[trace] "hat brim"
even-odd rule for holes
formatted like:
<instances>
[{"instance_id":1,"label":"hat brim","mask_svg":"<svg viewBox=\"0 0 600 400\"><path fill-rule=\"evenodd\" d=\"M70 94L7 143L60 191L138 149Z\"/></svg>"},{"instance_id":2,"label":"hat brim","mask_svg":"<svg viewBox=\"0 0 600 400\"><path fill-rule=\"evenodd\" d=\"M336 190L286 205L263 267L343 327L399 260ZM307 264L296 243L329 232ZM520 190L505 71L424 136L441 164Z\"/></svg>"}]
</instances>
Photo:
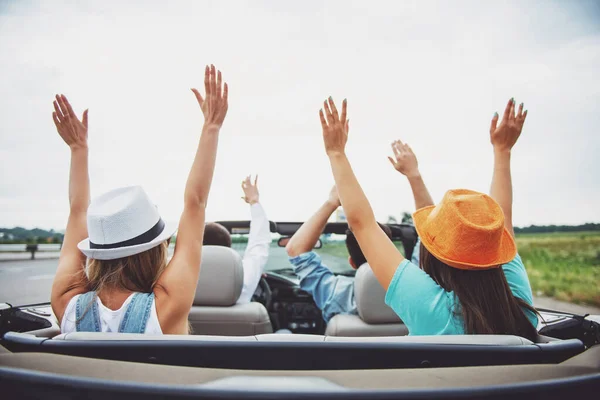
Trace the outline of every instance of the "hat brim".
<instances>
[{"instance_id":1,"label":"hat brim","mask_svg":"<svg viewBox=\"0 0 600 400\"><path fill-rule=\"evenodd\" d=\"M475 264L452 259L449 258L440 253L433 242L430 239L422 230L425 221L436 206L427 206L416 211L413 215L413 222L423 246L433 255L439 260L452 267L460 269L473 270L489 269L497 267L510 262L516 257L517 253L516 245L512 234L504 227L503 233L492 261L482 264Z\"/></svg>"},{"instance_id":2,"label":"hat brim","mask_svg":"<svg viewBox=\"0 0 600 400\"><path fill-rule=\"evenodd\" d=\"M138 254L151 249L157 246L171 237L176 233L178 224L174 222L165 222L165 226L160 235L150 242L132 246L128 246L110 249L94 249L90 248L89 237L78 243L79 250L88 258L102 260L110 260L122 258Z\"/></svg>"}]
</instances>

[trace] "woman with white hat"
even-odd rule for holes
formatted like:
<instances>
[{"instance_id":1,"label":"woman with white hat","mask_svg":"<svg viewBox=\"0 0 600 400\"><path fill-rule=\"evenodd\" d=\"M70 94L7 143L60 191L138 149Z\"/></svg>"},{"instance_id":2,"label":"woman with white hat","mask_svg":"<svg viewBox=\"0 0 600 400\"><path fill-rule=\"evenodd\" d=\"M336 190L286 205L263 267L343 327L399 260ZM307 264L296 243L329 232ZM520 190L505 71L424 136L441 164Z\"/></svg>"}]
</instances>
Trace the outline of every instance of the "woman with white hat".
<instances>
[{"instance_id":1,"label":"woman with white hat","mask_svg":"<svg viewBox=\"0 0 600 400\"><path fill-rule=\"evenodd\" d=\"M212 66L205 68L205 82L206 97L202 97L197 89L192 89L201 107L205 120L195 158L185 188L183 213L179 222L177 244L171 261L167 264L167 243L178 228L162 221L156 208L141 187L128 187L116 189L102 195L90 202L87 135L88 111L84 112L80 122L64 95L55 96L53 117L58 133L71 149L71 161L69 187L70 212L56 275L53 284L51 298L52 307L64 333L75 331L186 334L188 330L187 320L195 292L199 274L203 236L205 209L214 169L219 132L227 112L228 104L228 88L226 83L222 85L221 73Z\"/></svg>"}]
</instances>

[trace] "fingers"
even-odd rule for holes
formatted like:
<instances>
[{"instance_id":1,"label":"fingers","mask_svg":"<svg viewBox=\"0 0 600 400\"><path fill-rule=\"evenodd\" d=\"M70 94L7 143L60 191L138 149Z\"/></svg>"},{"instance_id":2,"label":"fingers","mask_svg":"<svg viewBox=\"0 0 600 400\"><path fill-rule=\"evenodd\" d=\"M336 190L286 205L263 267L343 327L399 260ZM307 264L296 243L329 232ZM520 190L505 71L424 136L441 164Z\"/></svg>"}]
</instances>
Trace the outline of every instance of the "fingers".
<instances>
[{"instance_id":1,"label":"fingers","mask_svg":"<svg viewBox=\"0 0 600 400\"><path fill-rule=\"evenodd\" d=\"M394 154L397 160L400 156L400 150L397 141L396 141L392 143L392 147Z\"/></svg>"},{"instance_id":2,"label":"fingers","mask_svg":"<svg viewBox=\"0 0 600 400\"><path fill-rule=\"evenodd\" d=\"M52 102L55 110L55 114L57 117L59 121L59 123L65 119L64 115L62 113L56 100ZM58 96L57 97L58 99Z\"/></svg>"},{"instance_id":3,"label":"fingers","mask_svg":"<svg viewBox=\"0 0 600 400\"><path fill-rule=\"evenodd\" d=\"M495 132L496 128L497 128L497 124L499 117L497 112L495 112L493 117L491 121L490 132L491 133Z\"/></svg>"},{"instance_id":4,"label":"fingers","mask_svg":"<svg viewBox=\"0 0 600 400\"><path fill-rule=\"evenodd\" d=\"M216 90L216 94L218 99L221 99L222 93L222 87L221 89L222 83L222 76L220 71L218 71L217 74Z\"/></svg>"},{"instance_id":5,"label":"fingers","mask_svg":"<svg viewBox=\"0 0 600 400\"><path fill-rule=\"evenodd\" d=\"M510 114L510 117L513 121L515 118L515 113L516 111L514 98L513 97L512 102Z\"/></svg>"},{"instance_id":6,"label":"fingers","mask_svg":"<svg viewBox=\"0 0 600 400\"><path fill-rule=\"evenodd\" d=\"M513 98L511 98L508 102L503 115L503 121L508 120L508 119L510 116L511 109L513 105Z\"/></svg>"},{"instance_id":7,"label":"fingers","mask_svg":"<svg viewBox=\"0 0 600 400\"><path fill-rule=\"evenodd\" d=\"M52 115L54 123L57 129L58 130L60 126L60 120L59 120L57 115L56 112L53 112Z\"/></svg>"},{"instance_id":8,"label":"fingers","mask_svg":"<svg viewBox=\"0 0 600 400\"><path fill-rule=\"evenodd\" d=\"M57 95L56 98L60 109L64 118L65 119L66 119L70 116L69 113L68 107L66 105L63 98L62 99L62 95Z\"/></svg>"},{"instance_id":9,"label":"fingers","mask_svg":"<svg viewBox=\"0 0 600 400\"><path fill-rule=\"evenodd\" d=\"M207 97L210 92L210 70L208 65L206 65L205 70L205 76L204 80L205 90L205 95L206 93Z\"/></svg>"},{"instance_id":10,"label":"fingers","mask_svg":"<svg viewBox=\"0 0 600 400\"><path fill-rule=\"evenodd\" d=\"M525 110L522 114L521 118L518 119L520 126L521 130L523 126L526 118L527 116L527 110Z\"/></svg>"},{"instance_id":11,"label":"fingers","mask_svg":"<svg viewBox=\"0 0 600 400\"><path fill-rule=\"evenodd\" d=\"M334 122L336 122L340 121L339 115L337 109L333 100L331 96L330 96L328 100L330 108L331 108L333 119L334 117Z\"/></svg>"},{"instance_id":12,"label":"fingers","mask_svg":"<svg viewBox=\"0 0 600 400\"><path fill-rule=\"evenodd\" d=\"M197 89L193 88L191 89L195 96L197 100L201 107L203 106L204 100L200 93Z\"/></svg>"},{"instance_id":13,"label":"fingers","mask_svg":"<svg viewBox=\"0 0 600 400\"><path fill-rule=\"evenodd\" d=\"M346 126L348 126L347 113L347 99L344 99L342 105L342 109L341 118L340 120L345 122Z\"/></svg>"},{"instance_id":14,"label":"fingers","mask_svg":"<svg viewBox=\"0 0 600 400\"><path fill-rule=\"evenodd\" d=\"M224 83L223 97L225 104L226 109L228 106L228 87L227 83Z\"/></svg>"},{"instance_id":15,"label":"fingers","mask_svg":"<svg viewBox=\"0 0 600 400\"><path fill-rule=\"evenodd\" d=\"M346 129L346 134L350 133L349 132L350 127L349 126L349 118L348 120L347 118L345 127Z\"/></svg>"},{"instance_id":16,"label":"fingers","mask_svg":"<svg viewBox=\"0 0 600 400\"><path fill-rule=\"evenodd\" d=\"M217 93L216 86L216 70L214 65L211 65L210 72L210 88L211 92L210 93L211 95L215 95Z\"/></svg>"},{"instance_id":17,"label":"fingers","mask_svg":"<svg viewBox=\"0 0 600 400\"><path fill-rule=\"evenodd\" d=\"M88 113L89 109L86 109L83 114L82 121L83 126L87 129L88 127Z\"/></svg>"},{"instance_id":18,"label":"fingers","mask_svg":"<svg viewBox=\"0 0 600 400\"><path fill-rule=\"evenodd\" d=\"M523 109L524 105L524 103L520 103L517 114L517 118L521 118L522 116Z\"/></svg>"},{"instance_id":19,"label":"fingers","mask_svg":"<svg viewBox=\"0 0 600 400\"><path fill-rule=\"evenodd\" d=\"M320 109L319 112L320 119L321 121L322 129L325 130L326 130L328 126L326 120L324 116L323 109Z\"/></svg>"},{"instance_id":20,"label":"fingers","mask_svg":"<svg viewBox=\"0 0 600 400\"><path fill-rule=\"evenodd\" d=\"M54 102L57 106L57 113L61 121L66 119L68 115L68 113L66 110L66 106L64 109L62 103L62 98L61 100L60 95L57 94L55 97L55 101Z\"/></svg>"},{"instance_id":21,"label":"fingers","mask_svg":"<svg viewBox=\"0 0 600 400\"><path fill-rule=\"evenodd\" d=\"M393 159L389 156L387 157L388 159L395 168L396 163L395 163L394 159Z\"/></svg>"},{"instance_id":22,"label":"fingers","mask_svg":"<svg viewBox=\"0 0 600 400\"><path fill-rule=\"evenodd\" d=\"M397 156L400 156L405 149L405 145L402 141L398 139L399 140L395 140L392 145L395 150L395 155L397 152Z\"/></svg>"},{"instance_id":23,"label":"fingers","mask_svg":"<svg viewBox=\"0 0 600 400\"><path fill-rule=\"evenodd\" d=\"M62 95L61 94L61 98L62 100L64 105L67 109L69 116L75 117L75 114L66 96Z\"/></svg>"},{"instance_id":24,"label":"fingers","mask_svg":"<svg viewBox=\"0 0 600 400\"><path fill-rule=\"evenodd\" d=\"M258 174L257 174L254 181L254 186L257 186L258 176Z\"/></svg>"},{"instance_id":25,"label":"fingers","mask_svg":"<svg viewBox=\"0 0 600 400\"><path fill-rule=\"evenodd\" d=\"M326 99L324 102L324 108L327 122L329 123L327 124L332 124L333 122L332 112L331 111L328 103Z\"/></svg>"}]
</instances>

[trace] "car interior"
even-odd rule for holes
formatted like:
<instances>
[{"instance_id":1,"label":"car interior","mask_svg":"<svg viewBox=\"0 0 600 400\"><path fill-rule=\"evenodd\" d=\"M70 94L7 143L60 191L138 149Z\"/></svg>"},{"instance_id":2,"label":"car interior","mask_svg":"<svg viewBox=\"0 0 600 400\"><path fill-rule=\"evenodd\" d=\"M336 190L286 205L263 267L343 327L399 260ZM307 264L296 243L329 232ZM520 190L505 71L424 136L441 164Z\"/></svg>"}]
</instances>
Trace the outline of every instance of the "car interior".
<instances>
[{"instance_id":1,"label":"car interior","mask_svg":"<svg viewBox=\"0 0 600 400\"><path fill-rule=\"evenodd\" d=\"M241 252L234 248L205 246L196 296L189 317L191 335L158 335L75 332L62 335L48 303L14 307L6 303L0 306L0 387L24 397L74 397L84 392L90 399L108 395L118 398L144 397L255 398L281 397L296 398L336 397L345 398L415 398L429 395L460 398L561 397L573 390L597 390L600 385L600 334L597 323L590 319L550 310L539 310L542 317L536 342L510 335L409 336L407 327L384 302L385 293L366 263L355 272L355 293L359 315L337 315L326 324L311 296L300 289L297 278L288 264L266 270L251 304L236 304L242 289L243 272ZM389 224L393 237L407 257L411 256L417 237L412 225ZM271 232L284 239L299 229L300 223L271 222ZM249 221L222 221L223 225L233 234L242 234L249 229ZM343 236L347 228L346 223L329 223L323 234ZM574 329L576 321L587 321L589 329ZM283 328L293 333L276 333ZM339 272L352 276L353 270Z\"/></svg>"}]
</instances>

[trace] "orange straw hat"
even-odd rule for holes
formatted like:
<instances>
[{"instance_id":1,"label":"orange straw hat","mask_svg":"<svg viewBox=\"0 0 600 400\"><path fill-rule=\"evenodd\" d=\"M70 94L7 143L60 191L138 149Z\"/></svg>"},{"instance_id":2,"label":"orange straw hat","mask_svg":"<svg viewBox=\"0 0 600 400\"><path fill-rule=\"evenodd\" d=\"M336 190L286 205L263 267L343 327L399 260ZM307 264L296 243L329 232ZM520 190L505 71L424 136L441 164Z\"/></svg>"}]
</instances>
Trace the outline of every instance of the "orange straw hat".
<instances>
[{"instance_id":1,"label":"orange straw hat","mask_svg":"<svg viewBox=\"0 0 600 400\"><path fill-rule=\"evenodd\" d=\"M421 208L413 214L413 220L422 243L428 251L438 259L449 266L461 269L475 270L488 269L500 266L513 260L517 252L516 246L513 236L504 226L504 215L498 203L490 197L482 193L464 189L448 190L439 205Z\"/></svg>"}]
</instances>

